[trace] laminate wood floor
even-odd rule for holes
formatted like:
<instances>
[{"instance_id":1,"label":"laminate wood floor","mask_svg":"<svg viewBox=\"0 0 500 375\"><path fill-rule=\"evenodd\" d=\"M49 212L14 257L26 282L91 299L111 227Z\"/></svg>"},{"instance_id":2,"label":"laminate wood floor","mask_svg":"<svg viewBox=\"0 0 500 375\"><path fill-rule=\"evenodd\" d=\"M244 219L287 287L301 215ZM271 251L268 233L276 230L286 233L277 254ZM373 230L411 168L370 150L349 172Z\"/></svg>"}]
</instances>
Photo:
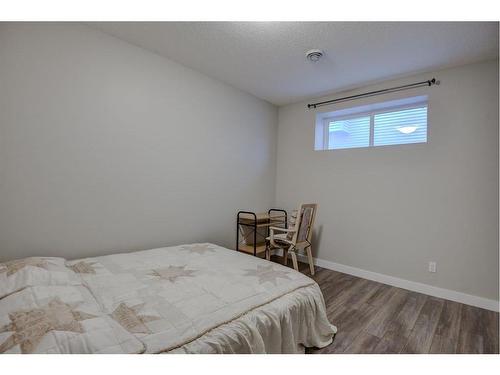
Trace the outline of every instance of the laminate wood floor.
<instances>
[{"instance_id":1,"label":"laminate wood floor","mask_svg":"<svg viewBox=\"0 0 500 375\"><path fill-rule=\"evenodd\" d=\"M316 267L316 274L312 277L319 284L324 296L330 322L337 326L338 332L332 344L322 349L308 349L308 353L318 354L331 353L499 353L499 314L494 312L394 287L334 271ZM299 263L301 271L310 276L308 264ZM281 262L281 257L273 257L273 261Z\"/></svg>"}]
</instances>

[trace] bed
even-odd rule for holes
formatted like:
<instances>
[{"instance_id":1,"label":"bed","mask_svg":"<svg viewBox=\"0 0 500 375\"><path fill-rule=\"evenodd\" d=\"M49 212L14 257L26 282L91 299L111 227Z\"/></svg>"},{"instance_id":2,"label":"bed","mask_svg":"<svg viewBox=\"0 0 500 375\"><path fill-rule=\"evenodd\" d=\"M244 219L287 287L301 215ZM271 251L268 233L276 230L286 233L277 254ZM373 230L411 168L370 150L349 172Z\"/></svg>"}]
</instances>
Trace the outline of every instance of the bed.
<instances>
[{"instance_id":1,"label":"bed","mask_svg":"<svg viewBox=\"0 0 500 375\"><path fill-rule=\"evenodd\" d=\"M322 293L314 280L286 267L209 243L200 243L68 261L62 258L37 257L0 263L0 353L303 353L306 347L323 347L330 344L337 330L328 320Z\"/></svg>"}]
</instances>

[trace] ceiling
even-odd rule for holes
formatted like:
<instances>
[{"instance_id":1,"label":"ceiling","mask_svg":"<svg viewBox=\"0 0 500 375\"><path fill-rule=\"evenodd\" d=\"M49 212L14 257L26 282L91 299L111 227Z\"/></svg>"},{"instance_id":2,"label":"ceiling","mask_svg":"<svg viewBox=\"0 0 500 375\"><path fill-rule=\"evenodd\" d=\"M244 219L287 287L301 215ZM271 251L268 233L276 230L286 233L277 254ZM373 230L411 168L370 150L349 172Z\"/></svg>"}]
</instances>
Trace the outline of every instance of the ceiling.
<instances>
[{"instance_id":1,"label":"ceiling","mask_svg":"<svg viewBox=\"0 0 500 375\"><path fill-rule=\"evenodd\" d=\"M490 59L498 58L498 23L493 22L275 22L101 22L87 24L124 40L152 51L277 105L282 105L390 78ZM320 62L313 63L306 60L305 52L312 48L322 49L326 55Z\"/></svg>"}]
</instances>

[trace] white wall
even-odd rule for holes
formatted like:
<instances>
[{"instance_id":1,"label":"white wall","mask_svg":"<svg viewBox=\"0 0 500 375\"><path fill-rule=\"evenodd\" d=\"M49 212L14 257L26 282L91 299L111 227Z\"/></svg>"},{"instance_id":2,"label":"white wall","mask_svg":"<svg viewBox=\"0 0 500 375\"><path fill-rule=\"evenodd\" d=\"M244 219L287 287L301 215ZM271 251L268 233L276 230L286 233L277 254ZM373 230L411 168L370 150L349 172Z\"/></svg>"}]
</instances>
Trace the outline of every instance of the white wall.
<instances>
[{"instance_id":1,"label":"white wall","mask_svg":"<svg viewBox=\"0 0 500 375\"><path fill-rule=\"evenodd\" d=\"M82 25L74 24L2 24L0 28L0 260L40 254L71 258L198 241L210 241L234 248L235 215L238 209L265 209L274 202L277 109L268 103L158 56Z\"/></svg>"},{"instance_id":2,"label":"white wall","mask_svg":"<svg viewBox=\"0 0 500 375\"><path fill-rule=\"evenodd\" d=\"M365 91L424 80L434 76L442 82L440 86L420 89L332 106L317 108L318 112L406 96L429 94L428 131L428 143L387 147L325 151L314 151L315 110L306 110L306 102L280 107L279 113L276 205L291 209L300 202L319 202L314 253L320 259L498 301L498 142L499 138L498 105L498 60L396 80L320 99L328 99ZM427 269L429 260L438 261L438 273L429 273Z\"/></svg>"}]
</instances>

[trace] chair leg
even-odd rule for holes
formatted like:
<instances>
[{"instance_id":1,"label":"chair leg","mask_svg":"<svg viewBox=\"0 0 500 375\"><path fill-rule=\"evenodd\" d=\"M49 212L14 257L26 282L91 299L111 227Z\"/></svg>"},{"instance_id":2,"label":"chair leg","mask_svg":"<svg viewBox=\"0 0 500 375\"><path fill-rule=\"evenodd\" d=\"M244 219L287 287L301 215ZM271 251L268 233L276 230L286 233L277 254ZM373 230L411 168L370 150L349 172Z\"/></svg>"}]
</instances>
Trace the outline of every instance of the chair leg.
<instances>
[{"instance_id":1,"label":"chair leg","mask_svg":"<svg viewBox=\"0 0 500 375\"><path fill-rule=\"evenodd\" d=\"M312 247L310 246L309 245L306 249L308 259L311 275L314 275L315 273L314 265L313 261L312 252Z\"/></svg>"},{"instance_id":2,"label":"chair leg","mask_svg":"<svg viewBox=\"0 0 500 375\"><path fill-rule=\"evenodd\" d=\"M288 249L283 248L283 255L282 259L283 265L287 266L288 256Z\"/></svg>"},{"instance_id":3,"label":"chair leg","mask_svg":"<svg viewBox=\"0 0 500 375\"><path fill-rule=\"evenodd\" d=\"M292 258L293 266L296 271L299 271L298 266L297 257L295 251L293 251L291 252Z\"/></svg>"},{"instance_id":4,"label":"chair leg","mask_svg":"<svg viewBox=\"0 0 500 375\"><path fill-rule=\"evenodd\" d=\"M266 246L266 252L265 250L266 260L270 261L270 247L268 246Z\"/></svg>"}]
</instances>

